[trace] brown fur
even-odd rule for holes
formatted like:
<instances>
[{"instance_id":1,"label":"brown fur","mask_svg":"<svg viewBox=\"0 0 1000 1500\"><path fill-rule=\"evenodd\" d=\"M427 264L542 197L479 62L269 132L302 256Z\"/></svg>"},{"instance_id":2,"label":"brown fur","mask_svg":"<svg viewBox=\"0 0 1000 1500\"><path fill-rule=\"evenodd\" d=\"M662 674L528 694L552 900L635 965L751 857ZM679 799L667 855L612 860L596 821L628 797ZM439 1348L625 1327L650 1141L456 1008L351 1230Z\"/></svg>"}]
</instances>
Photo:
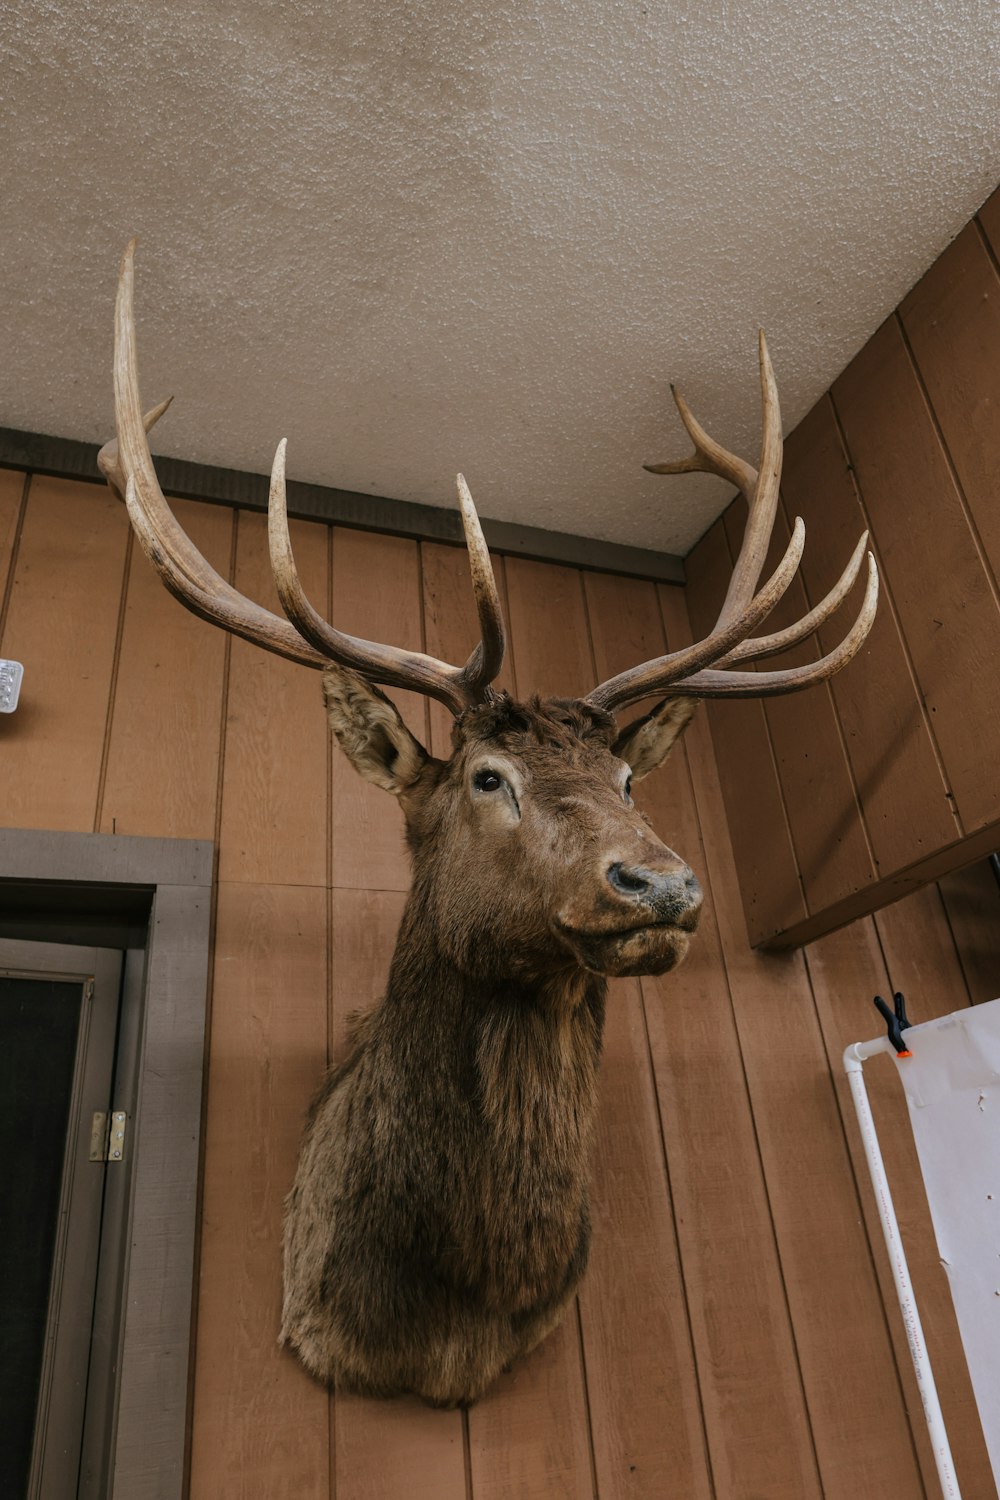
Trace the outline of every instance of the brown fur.
<instances>
[{"instance_id":1,"label":"brown fur","mask_svg":"<svg viewBox=\"0 0 1000 1500\"><path fill-rule=\"evenodd\" d=\"M497 700L462 715L449 762L428 758L383 695L340 669L325 680L332 726L361 773L397 792L406 815L414 878L383 998L353 1026L351 1056L330 1074L311 1112L287 1215L283 1335L315 1377L344 1389L381 1396L412 1390L437 1405L468 1403L557 1324L585 1269L590 1232L587 1175L608 972L658 972L680 959L697 915L696 894L682 911L644 907L609 886L605 871L614 860L680 875L686 870L626 800L611 719L581 703ZM506 790L477 790L474 771L497 766L509 779Z\"/></svg>"}]
</instances>

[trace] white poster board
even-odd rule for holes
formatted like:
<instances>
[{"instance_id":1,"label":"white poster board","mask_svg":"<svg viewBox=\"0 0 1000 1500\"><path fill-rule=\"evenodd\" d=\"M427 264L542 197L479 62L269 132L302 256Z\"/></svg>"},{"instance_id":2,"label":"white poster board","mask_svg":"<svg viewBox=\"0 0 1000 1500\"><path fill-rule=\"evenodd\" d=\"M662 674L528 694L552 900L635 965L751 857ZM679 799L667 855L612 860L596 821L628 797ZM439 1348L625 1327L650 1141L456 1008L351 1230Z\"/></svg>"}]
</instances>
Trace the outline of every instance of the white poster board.
<instances>
[{"instance_id":1,"label":"white poster board","mask_svg":"<svg viewBox=\"0 0 1000 1500\"><path fill-rule=\"evenodd\" d=\"M913 1056L895 1059L905 1093L940 1255L947 1274L995 1480L1000 1490L1000 999L908 1029L903 1037Z\"/></svg>"}]
</instances>

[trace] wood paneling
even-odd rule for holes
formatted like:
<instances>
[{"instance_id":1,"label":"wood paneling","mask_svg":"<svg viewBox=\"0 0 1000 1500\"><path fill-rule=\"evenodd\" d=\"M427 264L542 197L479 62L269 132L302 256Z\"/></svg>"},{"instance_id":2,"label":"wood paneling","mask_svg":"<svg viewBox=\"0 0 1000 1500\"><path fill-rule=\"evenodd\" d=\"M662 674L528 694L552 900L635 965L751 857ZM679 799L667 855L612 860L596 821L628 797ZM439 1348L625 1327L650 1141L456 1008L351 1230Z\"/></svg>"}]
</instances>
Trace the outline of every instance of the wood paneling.
<instances>
[{"instance_id":1,"label":"wood paneling","mask_svg":"<svg viewBox=\"0 0 1000 1500\"><path fill-rule=\"evenodd\" d=\"M5 655L23 663L25 672L18 709L4 724L0 815L7 826L93 831L116 656L116 646L129 531L125 510L109 493L85 484L35 477L30 485L2 644Z\"/></svg>"},{"instance_id":2,"label":"wood paneling","mask_svg":"<svg viewBox=\"0 0 1000 1500\"><path fill-rule=\"evenodd\" d=\"M705 1427L676 1223L691 1209L672 1195L654 1079L641 984L633 979L610 985L593 1185L594 1240L589 1274L579 1294L599 1495L608 1500L634 1496L684 1494L694 1500L713 1494ZM589 575L583 579L594 650L595 681L662 652L663 635L654 585L605 575ZM616 1268L628 1264L629 1275L619 1276Z\"/></svg>"},{"instance_id":3,"label":"wood paneling","mask_svg":"<svg viewBox=\"0 0 1000 1500\"><path fill-rule=\"evenodd\" d=\"M191 1495L199 1500L325 1500L329 1494L329 1404L326 1394L276 1342L280 1322L283 1201L291 1185L305 1111L326 1063L327 949L326 889L227 882L219 886L205 1135L204 1203L193 1412Z\"/></svg>"},{"instance_id":4,"label":"wood paneling","mask_svg":"<svg viewBox=\"0 0 1000 1500\"><path fill-rule=\"evenodd\" d=\"M963 829L973 829L1000 816L1000 780L994 774L996 758L984 762L984 748L995 744L996 725L1000 720L1000 676L992 669L1000 656L1000 611L968 523L968 518L903 340L897 319L887 320L833 388L833 394L877 546L886 587L898 612L922 695L928 707L945 773Z\"/></svg>"},{"instance_id":5,"label":"wood paneling","mask_svg":"<svg viewBox=\"0 0 1000 1500\"><path fill-rule=\"evenodd\" d=\"M857 661L835 677L830 685L879 877L921 859L928 847L949 843L959 832L946 792L924 710L908 666L904 643L890 599L883 595L874 626ZM811 606L823 599L868 523L853 483L831 400L824 396L786 442L783 488L789 512L803 516L807 539L801 570ZM833 650L860 606L864 582L861 578L840 611L821 628L818 636L824 652ZM852 810L845 801L838 810L846 819Z\"/></svg>"},{"instance_id":6,"label":"wood paneling","mask_svg":"<svg viewBox=\"0 0 1000 1500\"><path fill-rule=\"evenodd\" d=\"M716 762L703 708L669 763L636 789L656 830L693 864L706 888L705 915L687 961L675 974L612 986L593 1173L593 1253L577 1307L560 1329L467 1414L431 1411L412 1399L383 1403L330 1397L278 1346L283 1200L291 1184L304 1111L330 1057L343 1053L346 1015L381 992L409 879L398 811L389 795L362 785L332 744L323 717L318 676L204 627L158 589L136 552L127 573L121 510L94 488L33 482L21 533L10 619L58 671L32 670L34 715L1 725L25 823L42 827L60 804L32 766L53 766L82 827L92 826L103 776L102 826L146 832L213 831L220 863L208 1080L200 1280L193 1393L191 1500L505 1500L519 1496L581 1500L798 1500L936 1494L936 1482L839 1065L843 1045L877 1030L870 995L901 983L918 1017L993 996L1000 894L986 868L948 877L941 889L815 944L801 956L751 954L735 872L749 848L757 862L757 908L774 916L776 881L789 880L806 910L780 792L774 756L786 769L796 733L756 705L722 705L715 714ZM688 623L680 590L507 558L497 569L508 598L511 689L571 694L664 647L683 644ZM476 634L462 552L300 523L293 536L308 592L340 625L463 661ZM982 1447L924 1207L902 1204L967 1494L985 1494ZM901 1197L914 1169L898 1089L873 1067L871 1081ZM261 519L236 516L236 585L273 606ZM232 516L193 504L177 507L200 544L226 568ZM862 782L864 724L835 697L842 747ZM734 817L730 792L746 764L773 781ZM77 602L51 649L36 629L57 594ZM423 738L429 722L423 702L400 695L409 722ZM431 750L447 755L451 724L430 714ZM730 553L721 526L715 532L717 590ZM873 845L887 847L889 830L874 833L873 800L861 798ZM93 674L80 688L58 654ZM62 722L64 692L80 715L77 727ZM837 571L844 551L839 542L820 564ZM16 485L0 517L20 514ZM813 600L830 578L805 576ZM707 591L692 613L712 613Z\"/></svg>"},{"instance_id":7,"label":"wood paneling","mask_svg":"<svg viewBox=\"0 0 1000 1500\"><path fill-rule=\"evenodd\" d=\"M1000 282L996 267L977 225L969 224L900 305L900 319L987 562L995 578L1000 571L1000 508L996 503L997 474L1000 469L1000 310Z\"/></svg>"},{"instance_id":8,"label":"wood paneling","mask_svg":"<svg viewBox=\"0 0 1000 1500\"><path fill-rule=\"evenodd\" d=\"M870 1491L905 1494L914 1477L909 1429L896 1397L892 1350L881 1324L880 1290L870 1265L822 1038L801 956L753 954L747 941L736 880L728 854L724 805L703 724L695 722L689 732L692 783L706 845L705 854L741 1057L766 1187L770 1212L823 1495L848 1497L856 1493L859 1468L869 1476ZM873 1382L888 1389L873 1404L869 1390L842 1378L859 1361ZM675 635L684 627L679 599L665 595L668 626L675 621ZM825 1288L822 1300L814 1294L818 1282Z\"/></svg>"},{"instance_id":9,"label":"wood paneling","mask_svg":"<svg viewBox=\"0 0 1000 1500\"><path fill-rule=\"evenodd\" d=\"M138 546L132 549L99 828L101 832L184 838L214 838L222 727L223 680L227 653L226 635L177 605ZM199 550L224 577L228 577L235 513L190 502L175 502L175 514Z\"/></svg>"},{"instance_id":10,"label":"wood paneling","mask_svg":"<svg viewBox=\"0 0 1000 1500\"><path fill-rule=\"evenodd\" d=\"M763 700L774 761L785 804L796 808L798 814L790 831L807 906L810 910L823 909L844 895L870 883L875 872L865 831L858 814L856 792L829 689L824 684L808 694L791 694ZM784 629L803 617L810 608L802 580L797 576L767 622L767 631ZM792 531L780 504L762 576L768 578L783 558ZM738 557L747 507L740 501L729 507L724 519L731 558ZM816 660L822 653L814 636L782 655L782 665L799 666ZM774 665L765 658L761 670Z\"/></svg>"},{"instance_id":11,"label":"wood paneling","mask_svg":"<svg viewBox=\"0 0 1000 1500\"><path fill-rule=\"evenodd\" d=\"M725 704L709 703L706 709L723 784L727 789L728 824L739 871L747 921L754 942L765 941L808 916L801 879L774 765L773 753L762 703L751 700L735 700ZM688 561L687 603L692 632L699 639L710 634L722 602L732 568L723 521L719 521L710 529Z\"/></svg>"},{"instance_id":12,"label":"wood paneling","mask_svg":"<svg viewBox=\"0 0 1000 1500\"><path fill-rule=\"evenodd\" d=\"M994 727L1000 719L1000 683L991 667L1000 649L1000 524L993 501L1000 450L995 414L1000 398L1000 277L996 252L1000 197L995 194L881 327L787 440L783 484L785 511L804 517L807 540L800 574L767 629L823 598L863 530L869 529L883 580L877 620L863 650L829 686L770 701L763 710L734 704L709 710L748 927L754 945L790 946L805 943L965 865L1000 845L1000 760ZM742 501L735 501L688 558L690 616L698 635L709 628L724 586L723 529L735 551ZM817 634L824 653L842 638L861 599L861 580L847 603ZM787 661L807 660L815 648L804 643Z\"/></svg>"},{"instance_id":13,"label":"wood paneling","mask_svg":"<svg viewBox=\"0 0 1000 1500\"><path fill-rule=\"evenodd\" d=\"M26 486L26 476L18 471L0 470L0 626L4 618L10 572L19 521L21 517ZM2 646L2 629L0 629L0 646Z\"/></svg>"},{"instance_id":14,"label":"wood paneling","mask_svg":"<svg viewBox=\"0 0 1000 1500\"><path fill-rule=\"evenodd\" d=\"M943 877L938 884L971 999L976 1005L1000 997L1000 886L994 873L983 860L974 865Z\"/></svg>"},{"instance_id":15,"label":"wood paneling","mask_svg":"<svg viewBox=\"0 0 1000 1500\"><path fill-rule=\"evenodd\" d=\"M320 675L237 638L232 639L225 730L226 744L219 837L219 880L326 886L329 830L327 786L329 741L322 708ZM280 614L271 574L265 519L241 511L238 517L235 588ZM321 606L328 596L328 533L326 527L294 521L290 530L298 570L307 595Z\"/></svg>"}]
</instances>

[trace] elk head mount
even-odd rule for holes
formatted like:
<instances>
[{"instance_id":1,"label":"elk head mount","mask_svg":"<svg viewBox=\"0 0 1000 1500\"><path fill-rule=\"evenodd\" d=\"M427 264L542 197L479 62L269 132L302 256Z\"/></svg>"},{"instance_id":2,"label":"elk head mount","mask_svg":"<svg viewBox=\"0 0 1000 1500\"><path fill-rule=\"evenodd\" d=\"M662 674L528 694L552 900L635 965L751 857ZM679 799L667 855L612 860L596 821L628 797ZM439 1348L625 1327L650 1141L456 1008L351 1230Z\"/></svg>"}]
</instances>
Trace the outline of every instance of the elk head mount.
<instances>
[{"instance_id":1,"label":"elk head mount","mask_svg":"<svg viewBox=\"0 0 1000 1500\"><path fill-rule=\"evenodd\" d=\"M203 619L306 666L322 670L328 722L358 773L399 798L412 858L412 881L384 996L355 1023L350 1056L330 1073L312 1107L286 1215L283 1337L317 1378L345 1389L382 1396L411 1391L438 1405L467 1404L559 1322L584 1270L589 1238L587 1175L607 976L663 973L681 960L697 922L702 895L691 869L657 838L631 802L630 784L662 764L701 697L756 697L799 690L833 675L857 653L875 617L878 578L872 556L861 614L838 648L809 665L762 673L741 668L803 640L840 605L859 573L866 536L831 593L796 624L773 635L752 635L785 592L801 557L805 528L797 519L785 556L766 584L758 586L778 499L782 446L777 393L763 335L759 344L764 429L759 472L708 437L675 390L675 400L696 452L683 462L646 466L656 473L710 471L735 483L750 504L745 536L719 619L708 638L619 674L580 699L517 702L492 688L504 655L504 628L492 566L468 489L460 476L458 490L482 637L463 667L346 635L324 622L305 597L292 556L286 517L283 442L278 446L270 487L269 536L273 572L286 621L240 595L203 558L173 518L156 480L146 434L168 403L143 416L136 377L132 244L123 259L117 300L114 372L117 437L98 459L113 490L125 501L138 540L171 593ZM379 685L415 689L446 704L455 719L451 759L433 759L417 741ZM639 721L619 730L615 713L655 694L664 701Z\"/></svg>"}]
</instances>

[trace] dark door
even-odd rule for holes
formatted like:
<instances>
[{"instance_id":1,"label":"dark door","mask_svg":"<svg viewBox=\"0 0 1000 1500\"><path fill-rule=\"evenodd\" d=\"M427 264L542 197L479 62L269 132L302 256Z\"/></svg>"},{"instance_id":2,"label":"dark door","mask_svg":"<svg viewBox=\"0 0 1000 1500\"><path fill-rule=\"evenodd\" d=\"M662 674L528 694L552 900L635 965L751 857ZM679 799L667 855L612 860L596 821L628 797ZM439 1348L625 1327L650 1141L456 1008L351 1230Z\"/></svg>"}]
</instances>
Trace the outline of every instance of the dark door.
<instances>
[{"instance_id":1,"label":"dark door","mask_svg":"<svg viewBox=\"0 0 1000 1500\"><path fill-rule=\"evenodd\" d=\"M77 1492L105 1182L109 1168L103 1132L95 1127L95 1117L110 1118L121 976L121 955L111 951L0 941L0 1150L4 1164L0 1242L0 1400L0 1493L17 1500L71 1500Z\"/></svg>"}]
</instances>

